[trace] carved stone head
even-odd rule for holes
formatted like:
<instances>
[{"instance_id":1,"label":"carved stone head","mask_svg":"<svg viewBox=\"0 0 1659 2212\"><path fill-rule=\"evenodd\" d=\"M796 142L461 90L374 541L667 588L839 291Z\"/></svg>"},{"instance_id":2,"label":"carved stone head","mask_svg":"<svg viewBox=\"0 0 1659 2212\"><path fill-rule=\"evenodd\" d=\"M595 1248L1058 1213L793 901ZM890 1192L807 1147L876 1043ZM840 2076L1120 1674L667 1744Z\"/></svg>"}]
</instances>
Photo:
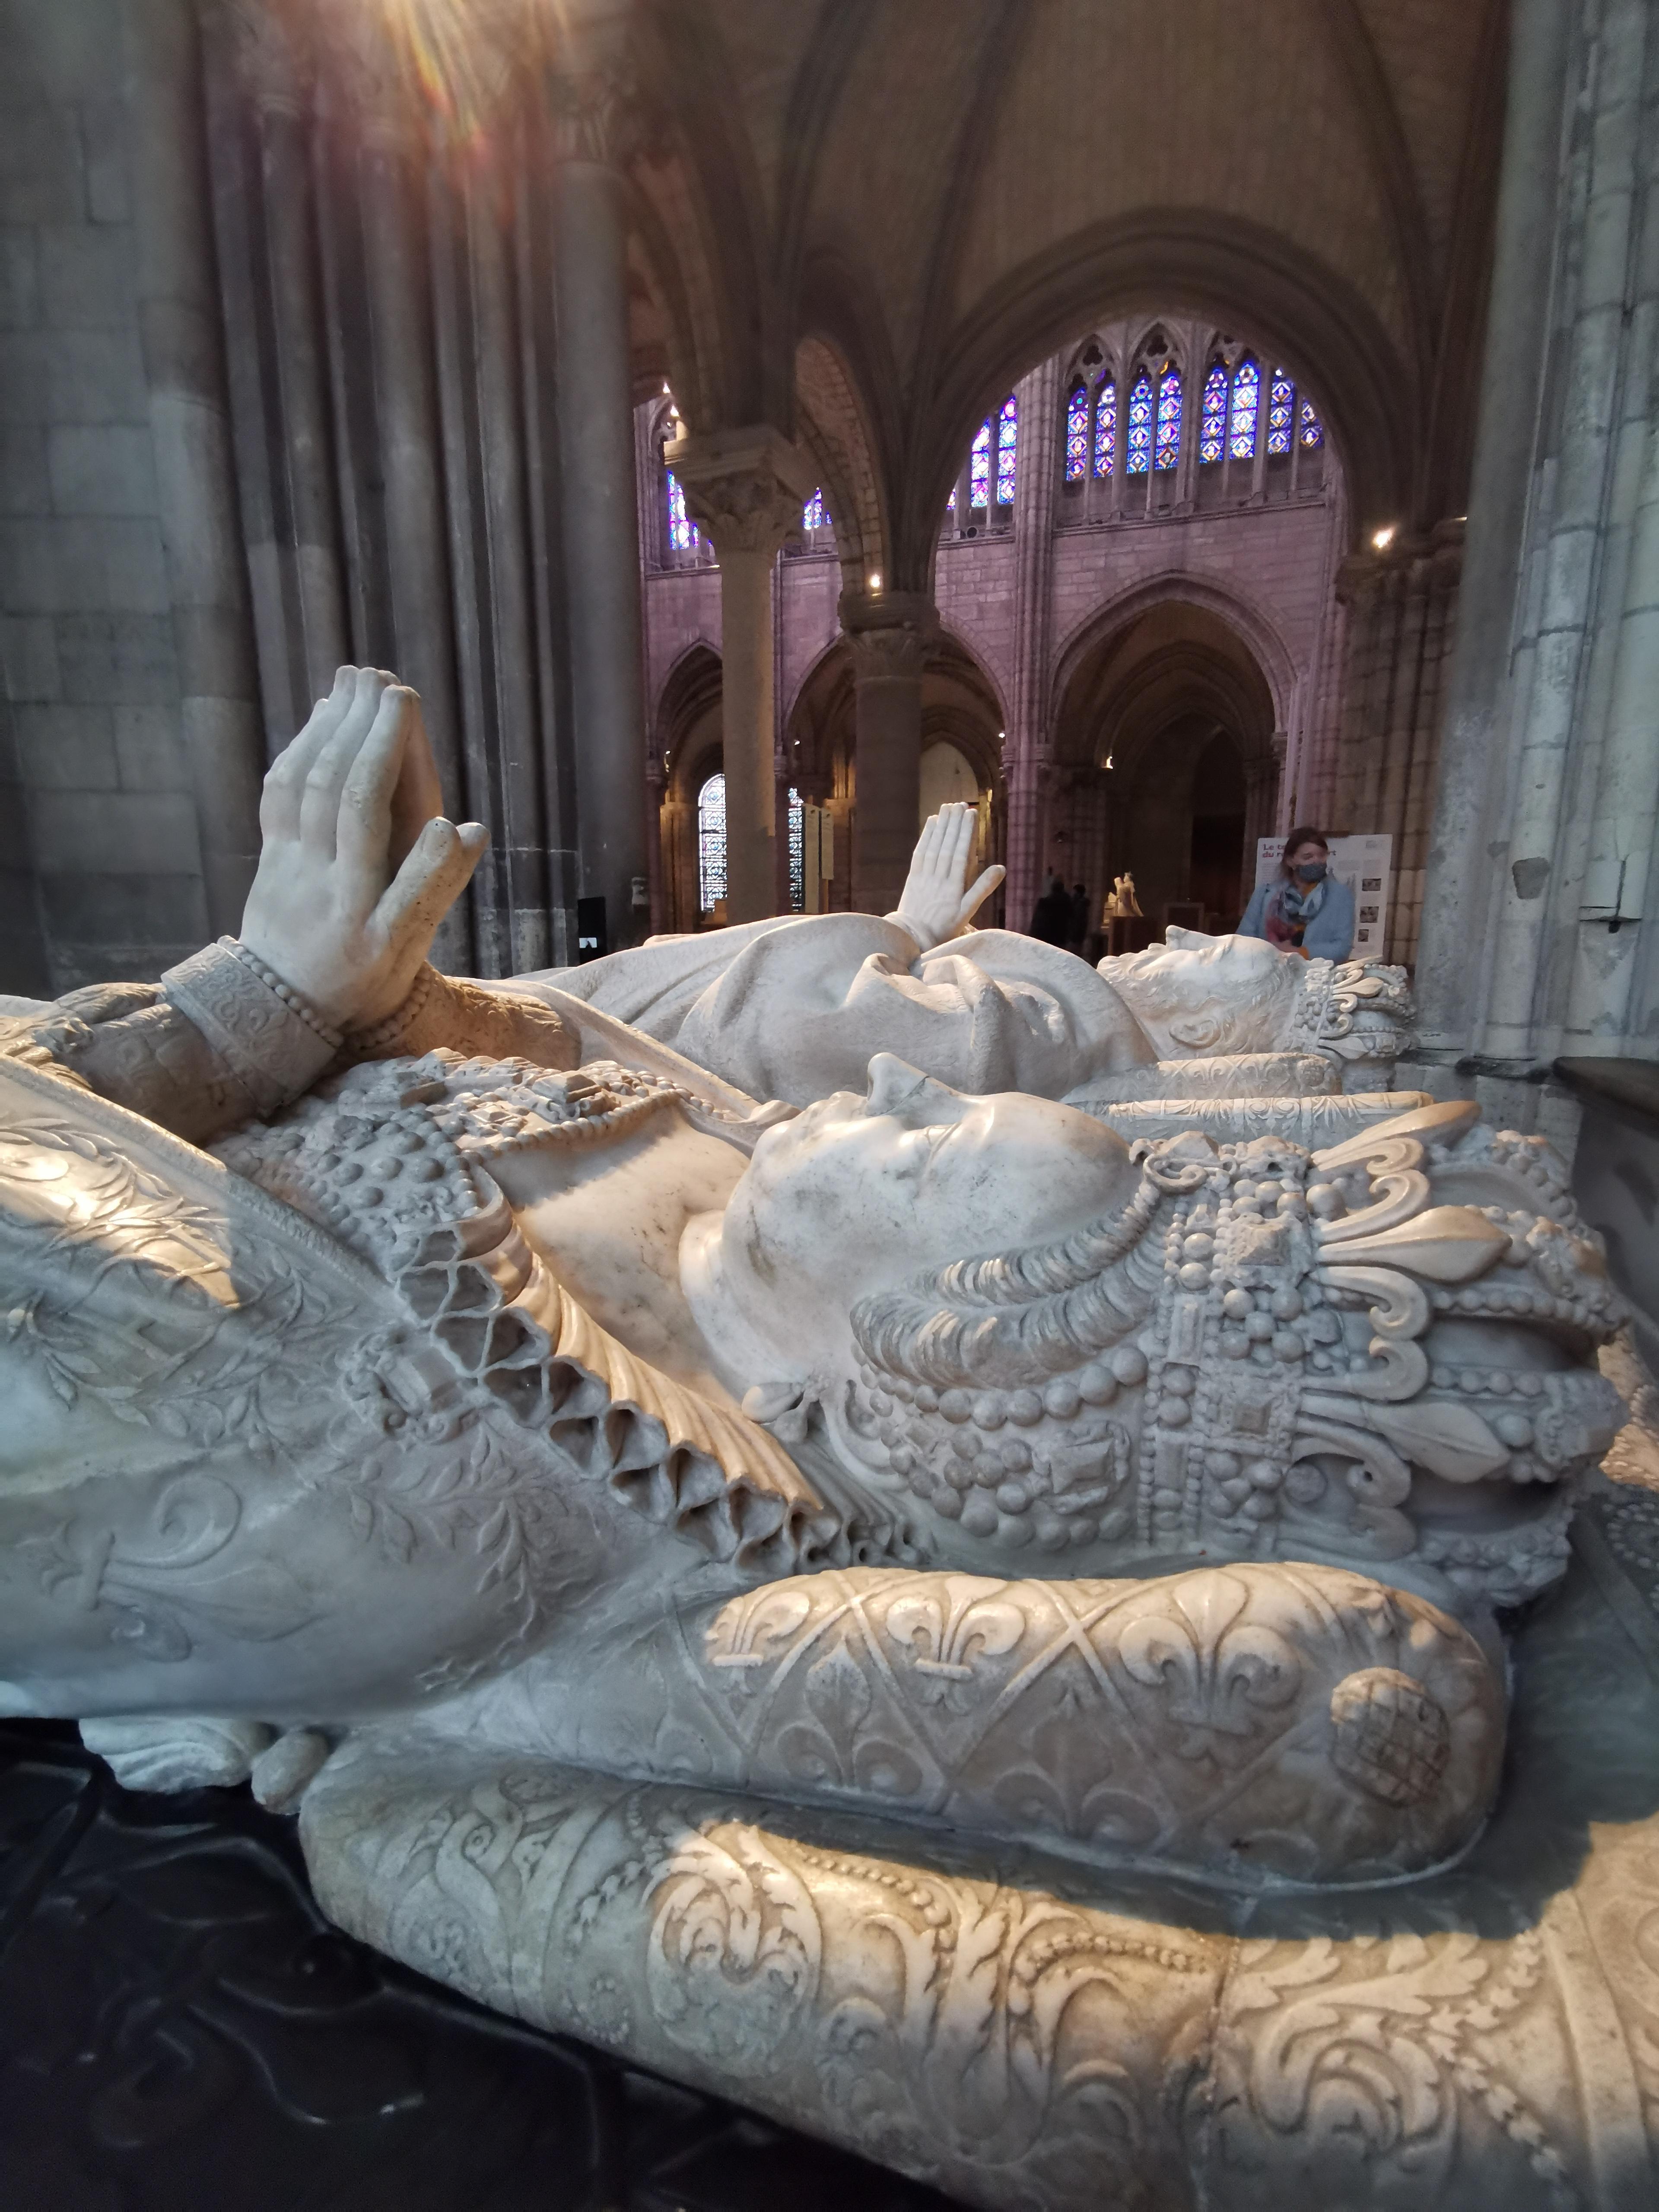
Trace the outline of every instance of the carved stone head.
<instances>
[{"instance_id":1,"label":"carved stone head","mask_svg":"<svg viewBox=\"0 0 1659 2212\"><path fill-rule=\"evenodd\" d=\"M1517 1603L1559 1573L1577 1484L1611 1442L1620 1404L1593 1364L1622 1309L1546 1146L1479 1128L1472 1106L1430 1107L1319 1154L1273 1136L1221 1144L1197 1133L1127 1151L1066 1107L965 1098L941 1085L877 1073L868 1101L833 1100L765 1139L718 1232L686 1256L706 1322L757 1386L750 1405L781 1434L804 1441L815 1419L844 1465L910 1498L923 1550L986 1570L1097 1573L1187 1558L1328 1559L1386 1574L1450 1606ZM814 1233L821 1264L802 1289Z\"/></svg>"}]
</instances>

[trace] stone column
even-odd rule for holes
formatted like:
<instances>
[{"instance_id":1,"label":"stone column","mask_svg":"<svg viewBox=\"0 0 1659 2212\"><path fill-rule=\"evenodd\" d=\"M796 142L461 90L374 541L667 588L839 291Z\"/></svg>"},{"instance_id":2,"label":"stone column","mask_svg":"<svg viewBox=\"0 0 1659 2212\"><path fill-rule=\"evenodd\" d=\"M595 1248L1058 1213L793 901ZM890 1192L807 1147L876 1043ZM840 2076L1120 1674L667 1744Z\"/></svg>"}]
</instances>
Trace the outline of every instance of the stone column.
<instances>
[{"instance_id":1,"label":"stone column","mask_svg":"<svg viewBox=\"0 0 1659 2212\"><path fill-rule=\"evenodd\" d=\"M1389 834L1394 841L1388 957L1407 963L1414 957L1428 814L1427 795L1438 724L1441 662L1455 601L1461 556L1462 523L1443 523L1427 538L1398 538L1384 550L1351 556L1338 572L1337 593L1346 611L1347 669L1331 828L1337 832Z\"/></svg>"},{"instance_id":2,"label":"stone column","mask_svg":"<svg viewBox=\"0 0 1659 2212\"><path fill-rule=\"evenodd\" d=\"M1267 754L1245 762L1244 773L1246 795L1245 825L1241 867L1241 914L1254 889L1257 842L1262 838L1273 835L1279 811L1279 796L1287 747L1286 733L1276 731L1272 734Z\"/></svg>"},{"instance_id":3,"label":"stone column","mask_svg":"<svg viewBox=\"0 0 1659 2212\"><path fill-rule=\"evenodd\" d=\"M126 0L125 18L133 82L136 287L181 700L182 726L198 827L209 928L216 933L237 931L259 850L258 803L264 747L229 425L209 198L200 60L195 14L184 0Z\"/></svg>"},{"instance_id":4,"label":"stone column","mask_svg":"<svg viewBox=\"0 0 1659 2212\"><path fill-rule=\"evenodd\" d=\"M1605 746L1616 754L1631 690L1618 678L1625 614L1643 615L1643 454L1653 431L1649 374L1655 351L1655 118L1644 97L1656 62L1655 0L1614 0L1583 13L1542 0L1516 0L1510 32L1507 120L1464 577L1436 797L1418 981L1424 1060L1481 1090L1495 1110L1528 1124L1540 1094L1527 1082L1583 1021L1572 1051L1618 1051L1641 1009L1627 997L1615 1013L1591 976L1650 931L1597 908L1600 890L1624 904L1623 871L1589 867L1616 815L1640 825L1641 800L1604 785L1611 805L1597 808ZM1639 747L1652 762L1659 738L1649 676Z\"/></svg>"},{"instance_id":5,"label":"stone column","mask_svg":"<svg viewBox=\"0 0 1659 2212\"><path fill-rule=\"evenodd\" d=\"M215 209L240 497L269 753L281 750L301 725L313 700L329 690L336 667L352 658L343 566L336 452L330 415L327 324L320 288L312 142L311 58L291 17L256 0L225 0L204 13Z\"/></svg>"},{"instance_id":6,"label":"stone column","mask_svg":"<svg viewBox=\"0 0 1659 2212\"><path fill-rule=\"evenodd\" d=\"M1028 931L1036 900L1044 888L1044 808L1051 755L1048 708L1054 514L1060 429L1060 380L1058 363L1051 360L1038 367L1019 386L1021 437L1015 518L1014 648L1004 758L1008 818L1005 916L1010 929ZM1120 448L1124 419L1120 401Z\"/></svg>"},{"instance_id":7,"label":"stone column","mask_svg":"<svg viewBox=\"0 0 1659 2212\"><path fill-rule=\"evenodd\" d=\"M477 93L492 126L461 158L433 165L428 191L436 354L463 765L470 811L489 824L492 840L469 886L477 974L508 976L550 965L555 957L555 896L550 849L556 842L537 698L537 582L530 517L538 490L522 394L529 289L519 283L521 118L514 100L516 25L498 1L470 16L471 48Z\"/></svg>"},{"instance_id":8,"label":"stone column","mask_svg":"<svg viewBox=\"0 0 1659 2212\"><path fill-rule=\"evenodd\" d=\"M769 426L700 436L686 433L665 448L665 461L684 488L688 509L711 540L719 560L721 581L722 729L727 811L727 917L732 923L763 918L776 911L775 644L773 622L773 574L784 535L799 524L802 507L817 481L811 459Z\"/></svg>"},{"instance_id":9,"label":"stone column","mask_svg":"<svg viewBox=\"0 0 1659 2212\"><path fill-rule=\"evenodd\" d=\"M927 658L937 635L937 614L931 601L919 594L843 591L839 614L852 651L855 703L855 779L850 904L853 910L883 915L895 910L902 892L919 830L921 682Z\"/></svg>"},{"instance_id":10,"label":"stone column","mask_svg":"<svg viewBox=\"0 0 1659 2212\"><path fill-rule=\"evenodd\" d=\"M580 0L558 13L563 33L548 88L557 171L553 258L569 651L581 896L605 897L611 948L636 940L648 923L648 912L633 907L634 880L647 878L639 550L626 269L627 205L622 167L635 117L625 52L629 0Z\"/></svg>"}]
</instances>

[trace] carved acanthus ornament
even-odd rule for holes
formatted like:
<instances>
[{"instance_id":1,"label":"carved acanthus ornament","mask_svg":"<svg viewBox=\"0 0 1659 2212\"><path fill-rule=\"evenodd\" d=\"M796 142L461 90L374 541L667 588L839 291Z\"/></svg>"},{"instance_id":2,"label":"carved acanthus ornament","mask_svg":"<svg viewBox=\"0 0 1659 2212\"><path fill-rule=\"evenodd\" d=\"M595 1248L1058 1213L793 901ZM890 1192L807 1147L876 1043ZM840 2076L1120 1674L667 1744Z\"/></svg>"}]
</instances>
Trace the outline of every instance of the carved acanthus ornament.
<instances>
[{"instance_id":1,"label":"carved acanthus ornament","mask_svg":"<svg viewBox=\"0 0 1659 2212\"><path fill-rule=\"evenodd\" d=\"M838 611L852 655L855 682L919 681L939 636L939 616L933 602L924 594L847 590L841 594Z\"/></svg>"},{"instance_id":2,"label":"carved acanthus ornament","mask_svg":"<svg viewBox=\"0 0 1659 2212\"><path fill-rule=\"evenodd\" d=\"M585 4L565 4L542 15L543 127L556 161L619 168L641 149L647 133L637 77L628 40L632 0L585 0Z\"/></svg>"},{"instance_id":3,"label":"carved acanthus ornament","mask_svg":"<svg viewBox=\"0 0 1659 2212\"><path fill-rule=\"evenodd\" d=\"M812 491L815 481L810 459L775 430L765 428L701 436L684 432L665 449L664 460L683 487L689 512L710 538L721 558L749 552L775 556L789 531L799 527L804 502Z\"/></svg>"}]
</instances>

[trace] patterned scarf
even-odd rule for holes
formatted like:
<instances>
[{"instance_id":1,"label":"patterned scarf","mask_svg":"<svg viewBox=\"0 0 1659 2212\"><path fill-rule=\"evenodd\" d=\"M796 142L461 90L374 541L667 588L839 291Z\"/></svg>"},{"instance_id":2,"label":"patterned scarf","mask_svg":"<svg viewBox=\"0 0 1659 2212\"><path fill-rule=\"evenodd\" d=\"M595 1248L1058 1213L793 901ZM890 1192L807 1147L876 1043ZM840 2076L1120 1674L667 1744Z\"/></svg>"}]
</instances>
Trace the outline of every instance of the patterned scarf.
<instances>
[{"instance_id":1,"label":"patterned scarf","mask_svg":"<svg viewBox=\"0 0 1659 2212\"><path fill-rule=\"evenodd\" d=\"M1267 940L1279 949L1301 951L1306 924L1322 908L1328 876L1304 890L1292 880L1281 879L1270 892L1265 908L1265 931Z\"/></svg>"}]
</instances>

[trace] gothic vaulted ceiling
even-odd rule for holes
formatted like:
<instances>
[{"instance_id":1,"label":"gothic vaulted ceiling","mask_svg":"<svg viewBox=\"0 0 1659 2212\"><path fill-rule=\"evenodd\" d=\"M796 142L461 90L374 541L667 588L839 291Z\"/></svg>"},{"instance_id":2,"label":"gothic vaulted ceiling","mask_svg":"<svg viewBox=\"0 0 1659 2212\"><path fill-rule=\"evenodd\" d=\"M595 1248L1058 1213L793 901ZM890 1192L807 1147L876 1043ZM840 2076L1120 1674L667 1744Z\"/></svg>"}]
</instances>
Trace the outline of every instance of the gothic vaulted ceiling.
<instances>
[{"instance_id":1,"label":"gothic vaulted ceiling","mask_svg":"<svg viewBox=\"0 0 1659 2212\"><path fill-rule=\"evenodd\" d=\"M1354 527L1425 526L1462 507L1476 390L1503 102L1504 0L641 0L633 40L649 125L632 160L641 374L667 372L688 423L708 430L773 422L820 456L832 505L897 588L925 588L942 502L975 423L1022 372L1101 315L1186 308L1258 331L1318 396L1353 489Z\"/></svg>"}]
</instances>

